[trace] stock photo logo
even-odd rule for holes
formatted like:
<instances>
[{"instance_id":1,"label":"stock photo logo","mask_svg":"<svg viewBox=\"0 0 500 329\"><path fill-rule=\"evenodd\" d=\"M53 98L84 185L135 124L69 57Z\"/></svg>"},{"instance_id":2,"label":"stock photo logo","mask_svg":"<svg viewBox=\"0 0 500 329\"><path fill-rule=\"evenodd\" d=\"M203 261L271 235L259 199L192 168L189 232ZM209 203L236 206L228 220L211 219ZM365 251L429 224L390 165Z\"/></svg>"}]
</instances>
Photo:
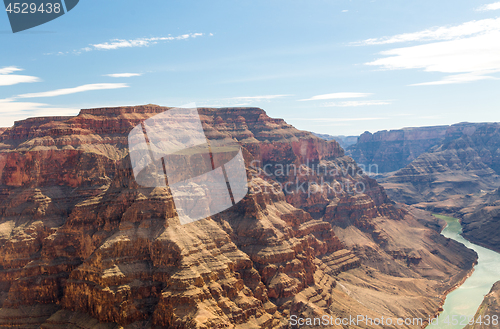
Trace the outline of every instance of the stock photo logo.
<instances>
[{"instance_id":1,"label":"stock photo logo","mask_svg":"<svg viewBox=\"0 0 500 329\"><path fill-rule=\"evenodd\" d=\"M135 127L130 133L128 137L130 156L133 171L136 182L143 187L169 187L173 197L174 202L181 224L186 224L203 219L221 212L233 206L246 196L248 189L247 177L243 155L239 144L229 138L223 139L207 138L204 132L197 108L193 103L181 108L174 108L151 117Z\"/></svg>"},{"instance_id":2,"label":"stock photo logo","mask_svg":"<svg viewBox=\"0 0 500 329\"><path fill-rule=\"evenodd\" d=\"M61 16L73 9L78 4L79 0L28 0L25 2L19 2L19 0L3 0L13 33L22 31L44 24Z\"/></svg>"}]
</instances>

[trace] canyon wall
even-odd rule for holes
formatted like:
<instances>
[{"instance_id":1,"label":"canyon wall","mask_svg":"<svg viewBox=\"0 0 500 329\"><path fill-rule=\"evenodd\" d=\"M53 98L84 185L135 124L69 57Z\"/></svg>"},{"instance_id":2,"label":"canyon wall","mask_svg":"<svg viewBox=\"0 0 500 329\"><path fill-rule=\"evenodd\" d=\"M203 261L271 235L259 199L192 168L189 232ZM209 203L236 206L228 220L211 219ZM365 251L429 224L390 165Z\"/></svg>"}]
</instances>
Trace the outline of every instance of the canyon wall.
<instances>
[{"instance_id":1,"label":"canyon wall","mask_svg":"<svg viewBox=\"0 0 500 329\"><path fill-rule=\"evenodd\" d=\"M500 190L498 189L486 194L473 201L472 204L460 210L459 212L463 229L463 236L467 239L475 243L500 252L500 238L497 233L500 232Z\"/></svg>"},{"instance_id":2,"label":"canyon wall","mask_svg":"<svg viewBox=\"0 0 500 329\"><path fill-rule=\"evenodd\" d=\"M450 126L443 141L427 152L421 155L409 165L399 170L391 176L380 180L392 198L397 201L409 204L417 204L421 207L434 211L456 214L462 209L470 205L478 198L500 186L500 124L496 123L472 124L465 123Z\"/></svg>"},{"instance_id":3,"label":"canyon wall","mask_svg":"<svg viewBox=\"0 0 500 329\"><path fill-rule=\"evenodd\" d=\"M230 138L242 145L250 191L242 201L224 212L187 225L181 225L169 187L145 188L137 185L132 173L127 138L129 132L144 120L170 108L147 105L132 107L85 109L76 117L33 118L18 122L0 135L0 327L25 328L287 328L292 315L302 317L365 315L373 317L427 317L437 311L446 292L469 273L477 257L474 252L438 233L443 224L419 209L395 205L376 181L363 174L353 159L347 156L337 142L323 140L293 127L282 120L268 117L263 110L256 108L199 109L204 131L211 138ZM296 169L283 174L282 168ZM352 328L369 328L362 324Z\"/></svg>"},{"instance_id":4,"label":"canyon wall","mask_svg":"<svg viewBox=\"0 0 500 329\"><path fill-rule=\"evenodd\" d=\"M378 174L377 179L383 186L392 200L430 211L444 213L461 218L465 237L471 241L495 250L500 250L500 241L495 234L499 227L498 189L500 185L500 123L460 123L448 126L425 127L386 131L380 131L373 134L366 132L359 137L358 143L347 148L346 154L350 155L359 163L365 164L364 169L371 174Z\"/></svg>"},{"instance_id":5,"label":"canyon wall","mask_svg":"<svg viewBox=\"0 0 500 329\"><path fill-rule=\"evenodd\" d=\"M438 143L444 138L448 127L446 126L435 126L431 127L405 128L404 129L387 131L379 131L375 133L366 132L360 135L357 143L347 148L347 154L353 157L357 163L362 164L366 167L376 166L379 173L383 173L395 171L404 167Z\"/></svg>"}]
</instances>

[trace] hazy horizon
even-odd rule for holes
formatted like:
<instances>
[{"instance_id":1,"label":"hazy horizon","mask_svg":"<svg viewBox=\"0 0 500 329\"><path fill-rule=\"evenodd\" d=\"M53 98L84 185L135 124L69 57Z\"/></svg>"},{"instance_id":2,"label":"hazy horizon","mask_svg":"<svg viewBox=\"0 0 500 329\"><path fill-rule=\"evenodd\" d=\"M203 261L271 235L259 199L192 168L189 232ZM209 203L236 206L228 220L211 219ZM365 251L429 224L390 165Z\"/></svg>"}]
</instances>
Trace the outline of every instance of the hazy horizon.
<instances>
[{"instance_id":1,"label":"hazy horizon","mask_svg":"<svg viewBox=\"0 0 500 329\"><path fill-rule=\"evenodd\" d=\"M358 135L365 131L391 130L406 127L445 125L461 122L500 122L498 93L500 65L500 1L421 1L417 3L380 1L297 1L258 1L231 3L220 1L206 3L199 1L173 3L155 0L141 6L132 1L104 2L88 0L58 19L26 31L12 34L6 14L0 15L0 38L3 47L0 57L0 126L11 126L13 122L30 116L77 115L79 109L153 103L174 106L195 102L199 106L249 106L262 108L272 117L281 117L299 129L334 135Z\"/></svg>"},{"instance_id":2,"label":"hazy horizon","mask_svg":"<svg viewBox=\"0 0 500 329\"><path fill-rule=\"evenodd\" d=\"M313 130L301 129L294 125L295 128L312 132L318 134L322 134L339 137L357 137L366 132L374 133L382 131L400 130L407 129L432 127L445 126L450 126L460 124L471 124L494 123L500 123L500 121L479 121L475 122L469 121L462 121L449 124L437 125L407 126L384 129L374 131L368 130L363 131L357 134L349 134L351 135L341 134L321 133ZM157 105L163 107L171 107L173 106L154 104L139 104L137 105L131 105L115 106L109 107L129 107L151 105ZM30 116L23 119L15 120L18 121L23 121L30 118L39 117L50 117L53 115ZM282 119L289 123L286 118L282 117L272 117L278 119ZM242 108L256 108L253 106L242 106ZM9 128L13 126L0 126L0 128ZM79 112L74 115L67 114L67 116L75 116L79 114ZM266 112L265 108L261 108ZM226 107L218 107L221 108L228 108ZM81 108L78 112L83 110ZM66 116L65 114L61 116Z\"/></svg>"}]
</instances>

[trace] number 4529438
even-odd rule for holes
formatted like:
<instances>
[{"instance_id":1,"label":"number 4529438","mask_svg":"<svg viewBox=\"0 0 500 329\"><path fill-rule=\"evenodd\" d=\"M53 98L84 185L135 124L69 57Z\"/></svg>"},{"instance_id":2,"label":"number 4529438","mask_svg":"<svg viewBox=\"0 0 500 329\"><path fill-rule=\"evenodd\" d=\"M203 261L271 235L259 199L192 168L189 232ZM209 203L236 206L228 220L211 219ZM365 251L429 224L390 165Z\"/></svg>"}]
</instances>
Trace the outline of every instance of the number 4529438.
<instances>
[{"instance_id":1,"label":"number 4529438","mask_svg":"<svg viewBox=\"0 0 500 329\"><path fill-rule=\"evenodd\" d=\"M6 11L10 14L14 13L15 14L23 14L46 13L48 14L55 13L57 14L61 12L61 3L52 3L48 2L46 3L41 3L39 6L35 3L9 3L7 7L6 6Z\"/></svg>"}]
</instances>

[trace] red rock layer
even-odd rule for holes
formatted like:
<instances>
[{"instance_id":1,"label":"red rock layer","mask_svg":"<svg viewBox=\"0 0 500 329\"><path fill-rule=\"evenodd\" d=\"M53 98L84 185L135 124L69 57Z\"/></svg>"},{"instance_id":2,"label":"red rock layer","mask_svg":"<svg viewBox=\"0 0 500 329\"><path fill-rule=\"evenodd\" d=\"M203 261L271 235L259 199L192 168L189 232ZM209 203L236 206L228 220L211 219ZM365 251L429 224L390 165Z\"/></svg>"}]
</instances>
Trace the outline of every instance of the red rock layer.
<instances>
[{"instance_id":1,"label":"red rock layer","mask_svg":"<svg viewBox=\"0 0 500 329\"><path fill-rule=\"evenodd\" d=\"M418 289L404 288L415 308L418 295L424 302L419 314L430 314L435 311L432 296L446 290L460 274L471 266L474 256L459 246L448 252L436 233L417 223L407 211L396 208L378 184L362 173L335 141L327 142L290 126L282 120L269 118L263 110L254 108L199 109L208 136L226 135L237 140L242 146L248 169L251 191L240 203L222 213L188 225L181 226L168 188L142 188L135 183L128 158L127 133L143 120L168 109L152 105L148 106L83 110L78 117L34 118L19 122L0 135L0 326L24 328L57 328L73 326L83 328L111 328L118 326L149 328L285 328L290 315L356 313L364 310L363 305L343 293L348 289L370 291L370 286L353 284L351 271L360 278L375 272L375 281L390 275L420 279ZM423 249L391 237L391 230L399 230L407 236L407 222L421 235ZM284 165L301 170L283 175L277 169ZM390 316L402 316L410 309L395 307ZM381 313L393 307L381 297ZM426 272L424 266L434 265L438 270ZM267 165L274 170L269 174L262 171ZM335 283L346 275L341 287ZM441 281L442 289L431 288ZM459 265L452 265L447 259L456 260ZM436 248L436 255L425 248ZM372 263L368 269L362 262Z\"/></svg>"}]
</instances>

